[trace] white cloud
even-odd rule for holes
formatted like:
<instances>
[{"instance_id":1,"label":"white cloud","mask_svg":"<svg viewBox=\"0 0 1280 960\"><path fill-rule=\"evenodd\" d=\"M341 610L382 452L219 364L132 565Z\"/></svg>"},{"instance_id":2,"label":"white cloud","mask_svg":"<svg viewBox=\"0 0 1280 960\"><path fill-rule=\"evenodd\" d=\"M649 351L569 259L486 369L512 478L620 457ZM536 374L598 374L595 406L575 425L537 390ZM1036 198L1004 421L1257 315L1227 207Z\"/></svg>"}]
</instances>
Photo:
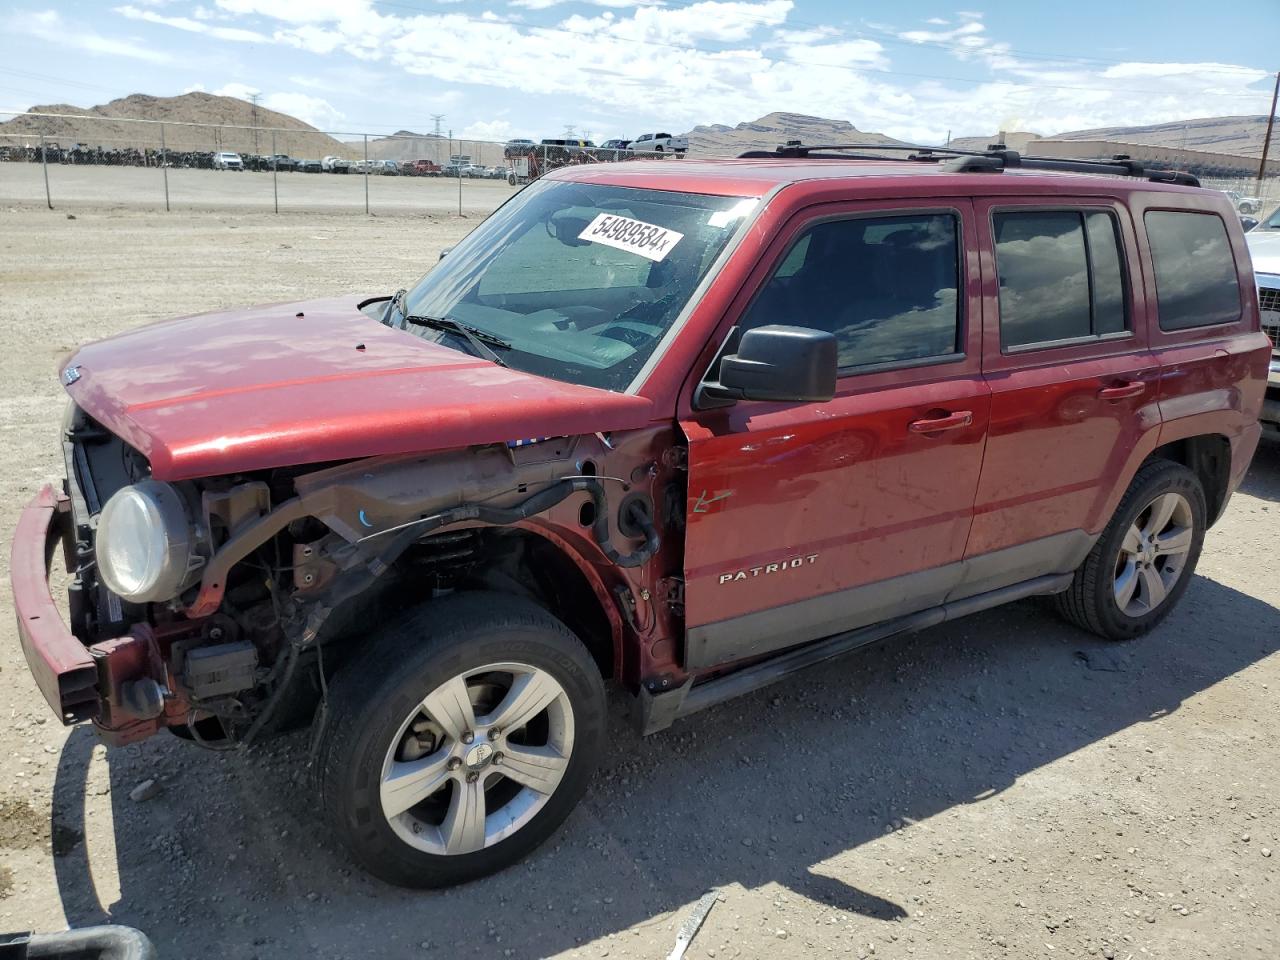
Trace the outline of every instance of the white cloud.
<instances>
[{"instance_id":1,"label":"white cloud","mask_svg":"<svg viewBox=\"0 0 1280 960\"><path fill-rule=\"evenodd\" d=\"M626 8L644 5L651 3L660 3L660 0L579 0L577 1L601 7ZM575 0L511 0L510 6L534 10L540 10L563 4ZM459 0L437 0L437 2L459 2Z\"/></svg>"},{"instance_id":2,"label":"white cloud","mask_svg":"<svg viewBox=\"0 0 1280 960\"><path fill-rule=\"evenodd\" d=\"M89 31L79 30L65 20L54 9L35 12L14 11L3 23L4 28L1 32L12 36L23 35L33 37L65 49L79 50L94 54L117 56L158 64L172 63L173 58L169 53L127 40L113 38Z\"/></svg>"},{"instance_id":3,"label":"white cloud","mask_svg":"<svg viewBox=\"0 0 1280 960\"><path fill-rule=\"evenodd\" d=\"M791 23L794 0L697 0L683 7L642 0L581 0L597 9L569 14L553 25L530 25L511 13L470 15L447 7L352 0L205 0L207 13L227 26L324 58L298 74L290 110L323 127L343 119L328 101L309 94L363 90L392 97L427 78L431 86L482 85L563 104L536 118L550 127L599 111L602 129L659 124L674 127L750 119L777 109L851 120L858 127L913 140L938 141L947 133L987 134L1017 126L1050 133L1076 128L1169 121L1187 116L1260 112L1267 105L1260 69L1209 63L1124 63L1107 66L1080 60L1024 59L991 34L980 13L968 10L898 26L868 28L872 36L887 30L896 40L938 50L927 73L947 74L949 62L960 63L973 82L895 74L889 48L855 30ZM207 18L160 17L131 4L138 18L203 32ZM468 137L507 135L504 119L464 130ZM334 79L349 68L374 79L354 86ZM558 0L514 0L519 7L543 9L558 6Z\"/></svg>"},{"instance_id":4,"label":"white cloud","mask_svg":"<svg viewBox=\"0 0 1280 960\"><path fill-rule=\"evenodd\" d=\"M320 129L333 129L345 119L345 115L326 100L306 94L294 92L269 93L261 103L269 109L292 116Z\"/></svg>"},{"instance_id":5,"label":"white cloud","mask_svg":"<svg viewBox=\"0 0 1280 960\"><path fill-rule=\"evenodd\" d=\"M506 141L515 135L515 128L511 123L505 120L497 120L473 123L455 134L456 138L467 140Z\"/></svg>"},{"instance_id":6,"label":"white cloud","mask_svg":"<svg viewBox=\"0 0 1280 960\"><path fill-rule=\"evenodd\" d=\"M182 93L185 94L196 92L205 92L205 86L201 83L196 83L183 88Z\"/></svg>"},{"instance_id":7,"label":"white cloud","mask_svg":"<svg viewBox=\"0 0 1280 960\"><path fill-rule=\"evenodd\" d=\"M214 26L204 20L178 16L165 16L150 10L144 10L132 5L126 5L114 8L114 12L131 19L163 25L190 32L208 35L220 39L235 42L268 42L268 37L255 31L239 28Z\"/></svg>"},{"instance_id":8,"label":"white cloud","mask_svg":"<svg viewBox=\"0 0 1280 960\"><path fill-rule=\"evenodd\" d=\"M213 95L229 97L248 101L250 97L262 93L259 89L240 82L231 82L211 91Z\"/></svg>"}]
</instances>

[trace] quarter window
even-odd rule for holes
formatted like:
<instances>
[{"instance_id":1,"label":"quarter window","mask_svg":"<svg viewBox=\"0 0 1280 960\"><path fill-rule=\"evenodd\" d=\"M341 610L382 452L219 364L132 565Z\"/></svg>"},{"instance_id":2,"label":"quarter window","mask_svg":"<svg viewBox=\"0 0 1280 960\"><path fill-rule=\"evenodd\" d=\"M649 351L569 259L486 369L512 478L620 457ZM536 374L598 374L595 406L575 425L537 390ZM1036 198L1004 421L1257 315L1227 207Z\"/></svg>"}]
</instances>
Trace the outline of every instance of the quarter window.
<instances>
[{"instance_id":1,"label":"quarter window","mask_svg":"<svg viewBox=\"0 0 1280 960\"><path fill-rule=\"evenodd\" d=\"M1150 211L1144 216L1154 263L1160 329L1170 331L1233 322L1241 315L1240 293L1236 268L1224 222L1214 214L1192 212Z\"/></svg>"},{"instance_id":2,"label":"quarter window","mask_svg":"<svg viewBox=\"0 0 1280 960\"><path fill-rule=\"evenodd\" d=\"M1128 329L1127 299L1116 224L1110 213L1073 211L996 212L993 217L999 285L1001 344L1004 349L1050 344L1121 333Z\"/></svg>"},{"instance_id":3,"label":"quarter window","mask_svg":"<svg viewBox=\"0 0 1280 960\"><path fill-rule=\"evenodd\" d=\"M749 308L740 325L743 330L769 324L785 324L829 331L836 335L841 369L956 355L959 325L959 220L953 213L928 214L825 221L802 232Z\"/></svg>"}]
</instances>

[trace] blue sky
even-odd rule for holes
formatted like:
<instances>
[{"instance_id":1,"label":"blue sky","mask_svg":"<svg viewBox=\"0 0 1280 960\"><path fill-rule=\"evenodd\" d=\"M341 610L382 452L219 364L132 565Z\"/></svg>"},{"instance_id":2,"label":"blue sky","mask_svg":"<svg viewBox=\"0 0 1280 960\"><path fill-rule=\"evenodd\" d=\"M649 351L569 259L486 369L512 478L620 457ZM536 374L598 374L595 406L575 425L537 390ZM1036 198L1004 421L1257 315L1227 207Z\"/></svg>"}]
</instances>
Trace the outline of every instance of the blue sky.
<instances>
[{"instance_id":1,"label":"blue sky","mask_svg":"<svg viewBox=\"0 0 1280 960\"><path fill-rule=\"evenodd\" d=\"M88 106L137 92L166 96L196 89L239 96L258 90L266 104L329 130L356 132L430 131L434 113L455 136L498 139L560 135L568 124L598 140L659 127L678 132L700 123L736 124L778 109L848 120L858 127L918 141L1020 128L1046 134L1093 126L1162 122L1199 116L1265 113L1280 52L1280 0L1238 0L1230 4L1008 1L967 4L819 0L191 0L137 0L98 3L9 0L0 14L0 110L57 102Z\"/></svg>"}]
</instances>

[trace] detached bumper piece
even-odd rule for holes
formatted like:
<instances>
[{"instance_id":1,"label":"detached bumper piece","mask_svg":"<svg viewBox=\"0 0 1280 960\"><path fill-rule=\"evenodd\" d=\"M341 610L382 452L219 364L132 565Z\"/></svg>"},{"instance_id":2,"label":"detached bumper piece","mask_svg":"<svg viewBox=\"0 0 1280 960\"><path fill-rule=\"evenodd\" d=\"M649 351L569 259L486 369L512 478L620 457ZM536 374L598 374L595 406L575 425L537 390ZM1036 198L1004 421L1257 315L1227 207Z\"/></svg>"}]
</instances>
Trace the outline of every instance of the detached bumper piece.
<instances>
[{"instance_id":1,"label":"detached bumper piece","mask_svg":"<svg viewBox=\"0 0 1280 960\"><path fill-rule=\"evenodd\" d=\"M73 930L55 934L0 933L0 960L100 960L156 960L156 950L147 936L132 927L106 925Z\"/></svg>"},{"instance_id":2,"label":"detached bumper piece","mask_svg":"<svg viewBox=\"0 0 1280 960\"><path fill-rule=\"evenodd\" d=\"M17 524L12 545L10 574L20 642L30 670L44 698L65 724L94 718L98 715L97 667L87 648L67 628L52 597L48 582L48 571L56 548L69 529L70 507L68 498L47 484L24 509Z\"/></svg>"}]
</instances>

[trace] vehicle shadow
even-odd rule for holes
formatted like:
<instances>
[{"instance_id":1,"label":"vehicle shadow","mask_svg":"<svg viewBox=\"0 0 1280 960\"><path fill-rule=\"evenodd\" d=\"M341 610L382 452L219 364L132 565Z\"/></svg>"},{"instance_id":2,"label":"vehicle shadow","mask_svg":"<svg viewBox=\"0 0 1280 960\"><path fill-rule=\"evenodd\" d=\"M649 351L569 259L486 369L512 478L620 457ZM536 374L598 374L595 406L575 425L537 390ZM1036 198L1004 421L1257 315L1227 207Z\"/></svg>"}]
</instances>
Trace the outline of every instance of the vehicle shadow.
<instances>
[{"instance_id":1,"label":"vehicle shadow","mask_svg":"<svg viewBox=\"0 0 1280 960\"><path fill-rule=\"evenodd\" d=\"M83 846L58 860L57 882L69 923L123 922L148 931L164 956L307 957L422 956L424 947L481 956L538 957L568 950L683 908L712 887L782 885L801 897L887 925L906 917L909 905L886 889L862 889L828 875L828 863L896 829L959 806L985 803L1020 777L1127 728L1166 716L1188 698L1280 650L1280 610L1203 576L1195 578L1178 613L1150 636L1130 644L1110 644L1064 625L1033 602L1021 603L867 649L687 720L659 736L640 740L626 725L620 696L611 713L611 748L587 798L553 840L513 869L462 888L431 892L405 891L371 880L350 862L322 824L307 777L307 738L293 735L246 754L209 754L167 737L109 753L119 898L108 903L117 878L94 875ZM63 753L53 800L57 825L86 832L92 848L96 821L81 822L92 733L76 730ZM139 804L128 799L129 788L153 776L164 786L159 796ZM672 935L664 924L647 928L661 950L670 949ZM938 855L923 839L911 855Z\"/></svg>"}]
</instances>

